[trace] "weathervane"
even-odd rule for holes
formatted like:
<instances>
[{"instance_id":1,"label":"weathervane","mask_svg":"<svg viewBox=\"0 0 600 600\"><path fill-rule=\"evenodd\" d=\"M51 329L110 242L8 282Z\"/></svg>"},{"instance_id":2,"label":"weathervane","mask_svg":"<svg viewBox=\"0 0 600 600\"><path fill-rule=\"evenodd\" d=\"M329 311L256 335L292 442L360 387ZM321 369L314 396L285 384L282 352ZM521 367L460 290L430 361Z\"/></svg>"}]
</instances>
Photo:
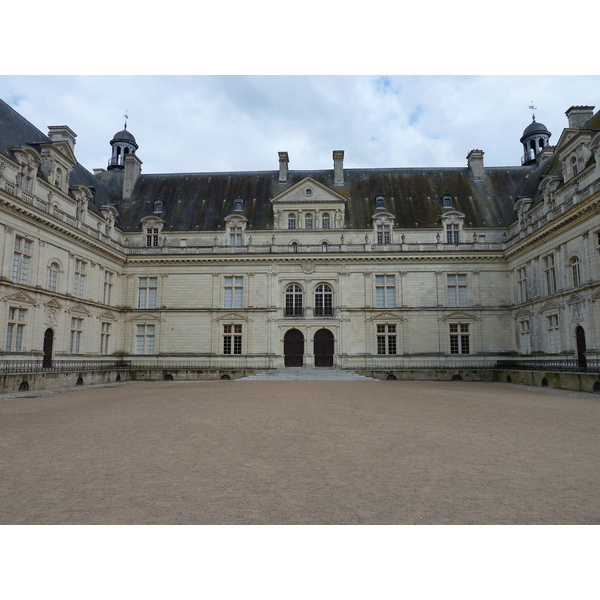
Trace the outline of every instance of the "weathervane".
<instances>
[{"instance_id":1,"label":"weathervane","mask_svg":"<svg viewBox=\"0 0 600 600\"><path fill-rule=\"evenodd\" d=\"M127 127L127 118L128 120L127 109L124 116L126 120L124 126L125 131Z\"/></svg>"},{"instance_id":2,"label":"weathervane","mask_svg":"<svg viewBox=\"0 0 600 600\"><path fill-rule=\"evenodd\" d=\"M530 110L534 111L538 109L534 106L534 102L532 100L531 106L530 104L529 109L532 109ZM535 115L533 111L532 114L532 120L535 121Z\"/></svg>"}]
</instances>

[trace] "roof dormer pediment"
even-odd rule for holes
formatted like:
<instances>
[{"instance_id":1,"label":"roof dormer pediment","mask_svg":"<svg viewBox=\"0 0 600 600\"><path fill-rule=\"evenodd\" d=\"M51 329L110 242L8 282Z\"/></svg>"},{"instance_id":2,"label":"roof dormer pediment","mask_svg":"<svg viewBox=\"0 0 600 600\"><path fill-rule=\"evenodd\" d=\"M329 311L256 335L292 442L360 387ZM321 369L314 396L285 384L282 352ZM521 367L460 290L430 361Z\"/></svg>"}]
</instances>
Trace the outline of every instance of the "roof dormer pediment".
<instances>
[{"instance_id":1,"label":"roof dormer pediment","mask_svg":"<svg viewBox=\"0 0 600 600\"><path fill-rule=\"evenodd\" d=\"M339 203L346 204L347 200L344 196L315 180L311 177L306 177L288 189L277 195L271 200L272 204L304 204L308 203L313 205Z\"/></svg>"}]
</instances>

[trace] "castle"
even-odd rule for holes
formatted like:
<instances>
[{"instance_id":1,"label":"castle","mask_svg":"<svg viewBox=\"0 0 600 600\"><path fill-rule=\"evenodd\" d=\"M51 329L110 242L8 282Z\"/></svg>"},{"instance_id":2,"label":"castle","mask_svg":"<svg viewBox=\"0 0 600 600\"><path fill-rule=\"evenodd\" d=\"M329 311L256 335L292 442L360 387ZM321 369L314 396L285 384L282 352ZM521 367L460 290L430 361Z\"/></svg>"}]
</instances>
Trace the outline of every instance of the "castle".
<instances>
[{"instance_id":1,"label":"castle","mask_svg":"<svg viewBox=\"0 0 600 600\"><path fill-rule=\"evenodd\" d=\"M0 197L2 270L0 276L0 361L34 362L46 370L63 361L127 362L131 365L157 365L219 375L287 367L325 367L389 373L422 365L496 364L499 360L534 359L573 361L582 368L600 357L600 117L591 105L568 108L566 126L555 145L548 143L552 133L534 118L522 133L520 165L505 167L486 167L482 149L471 150L461 168L344 168L344 150L333 150L330 168L308 171L290 169L293 158L281 151L271 171L167 174L142 173L143 150L127 127L115 134L107 147L108 167L90 172L76 161L75 134L68 126L50 126L46 135L0 100Z\"/></svg>"}]
</instances>

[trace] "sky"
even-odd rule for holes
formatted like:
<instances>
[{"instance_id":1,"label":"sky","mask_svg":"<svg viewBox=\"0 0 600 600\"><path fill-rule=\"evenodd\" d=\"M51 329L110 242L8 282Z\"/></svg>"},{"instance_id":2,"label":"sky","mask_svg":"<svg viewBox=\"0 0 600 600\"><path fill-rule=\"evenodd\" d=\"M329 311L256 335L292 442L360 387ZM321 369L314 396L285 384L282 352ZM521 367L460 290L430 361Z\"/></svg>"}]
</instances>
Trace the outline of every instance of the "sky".
<instances>
[{"instance_id":1,"label":"sky","mask_svg":"<svg viewBox=\"0 0 600 600\"><path fill-rule=\"evenodd\" d=\"M519 139L534 116L552 132L551 143L556 142L567 123L565 112L572 105L596 105L600 110L600 76L406 75L353 75L5 75L0 77L0 97L46 134L48 125L67 125L77 134L76 156L87 169L105 168L110 157L110 139L125 126L135 136L144 173L277 170L279 150L289 152L289 169L332 169L332 151L344 150L346 168L409 167L453 167L466 165L466 156L472 148L484 150L486 166L520 165L522 149Z\"/></svg>"}]
</instances>

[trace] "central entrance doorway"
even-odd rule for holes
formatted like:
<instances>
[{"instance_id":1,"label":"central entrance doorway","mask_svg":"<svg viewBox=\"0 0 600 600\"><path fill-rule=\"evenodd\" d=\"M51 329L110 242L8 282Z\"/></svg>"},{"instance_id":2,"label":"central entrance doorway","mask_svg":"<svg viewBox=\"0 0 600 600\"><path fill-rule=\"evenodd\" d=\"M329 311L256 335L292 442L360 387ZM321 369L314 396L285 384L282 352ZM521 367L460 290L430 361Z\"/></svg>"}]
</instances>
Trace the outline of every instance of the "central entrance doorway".
<instances>
[{"instance_id":1,"label":"central entrance doorway","mask_svg":"<svg viewBox=\"0 0 600 600\"><path fill-rule=\"evenodd\" d=\"M333 367L334 340L334 336L328 329L320 329L315 333L314 340L314 355L315 367Z\"/></svg>"},{"instance_id":2,"label":"central entrance doorway","mask_svg":"<svg viewBox=\"0 0 600 600\"><path fill-rule=\"evenodd\" d=\"M52 362L53 340L54 334L53 330L49 328L45 331L43 345L43 359L42 368L52 368Z\"/></svg>"},{"instance_id":3,"label":"central entrance doorway","mask_svg":"<svg viewBox=\"0 0 600 600\"><path fill-rule=\"evenodd\" d=\"M289 329L284 336L284 347L285 367L303 367L304 345L304 337L301 331L294 329Z\"/></svg>"},{"instance_id":4,"label":"central entrance doorway","mask_svg":"<svg viewBox=\"0 0 600 600\"><path fill-rule=\"evenodd\" d=\"M575 331L576 335L576 339L577 353L578 363L579 367L583 370L587 370L587 360L585 355L586 351L586 345L585 332L582 326L577 326Z\"/></svg>"}]
</instances>

